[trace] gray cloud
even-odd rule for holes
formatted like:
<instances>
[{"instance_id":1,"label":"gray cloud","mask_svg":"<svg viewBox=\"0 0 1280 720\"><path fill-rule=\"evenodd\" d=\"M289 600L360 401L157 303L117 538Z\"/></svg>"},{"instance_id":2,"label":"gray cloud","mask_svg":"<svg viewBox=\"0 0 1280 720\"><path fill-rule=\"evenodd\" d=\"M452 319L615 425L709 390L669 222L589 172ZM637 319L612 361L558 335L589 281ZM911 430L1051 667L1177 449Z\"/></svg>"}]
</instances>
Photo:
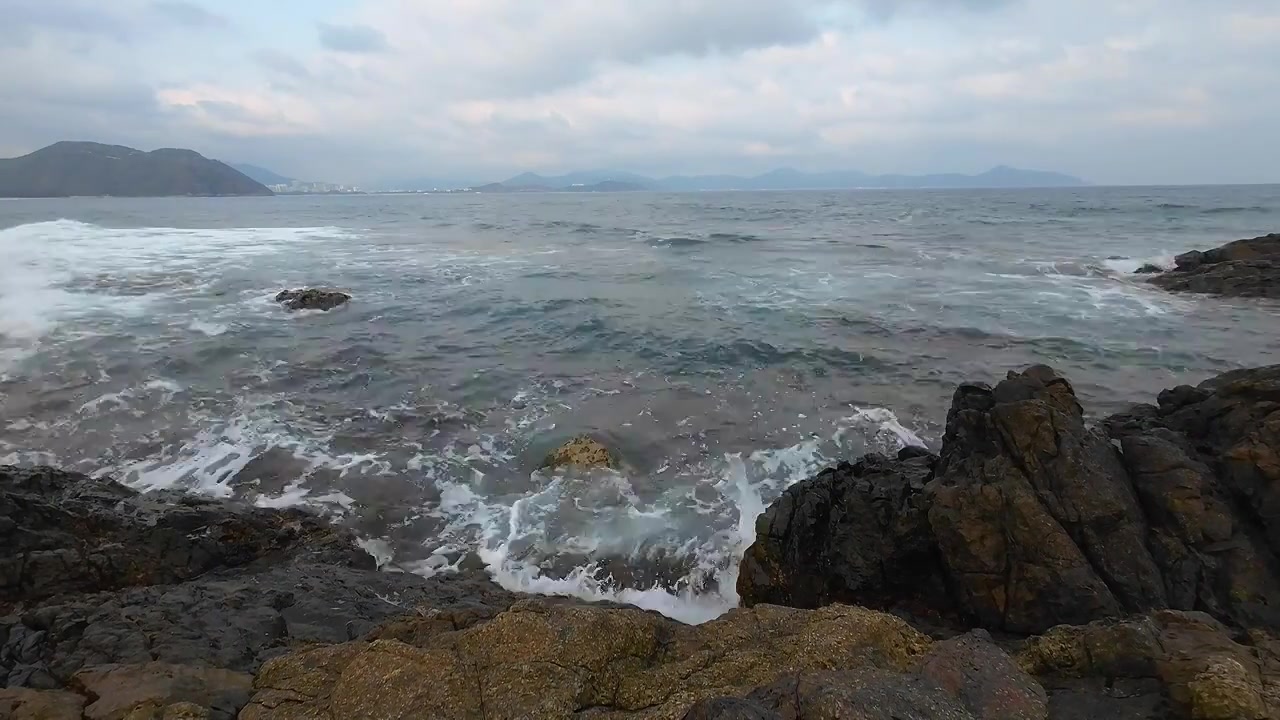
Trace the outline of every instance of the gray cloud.
<instances>
[{"instance_id":1,"label":"gray cloud","mask_svg":"<svg viewBox=\"0 0 1280 720\"><path fill-rule=\"evenodd\" d=\"M553 3L506 0L425 4L394 0L351 0L337 18L322 3L291 10L295 31L273 34L270 50L251 46L280 20L274 6L237 13L236 33L173 33L173 27L218 27L216 0L177 0L190 10L158 10L167 0L2 0L8 13L0 27L0 66L24 70L0 75L0 154L24 152L62 138L84 138L144 147L187 146L216 157L273 165L293 176L358 183L422 175L484 181L528 170L551 172L599 165L652 173L762 171L786 165L809 169L859 168L872 172L976 171L1003 163L1072 172L1103 183L1277 180L1280 146L1270 140L1280 107L1280 51L1280 10L1272 0L1234 0L1211 7L1200 0L1083 0L1070 6L1054 0L760 0L744 13L740 0L571 0Z\"/></svg>"},{"instance_id":2,"label":"gray cloud","mask_svg":"<svg viewBox=\"0 0 1280 720\"><path fill-rule=\"evenodd\" d=\"M226 17L212 12L200 6L180 0L153 0L150 4L150 10L169 21L191 28L224 29L230 27L231 23Z\"/></svg>"},{"instance_id":3,"label":"gray cloud","mask_svg":"<svg viewBox=\"0 0 1280 720\"><path fill-rule=\"evenodd\" d=\"M378 29L364 25L337 25L322 22L318 24L320 42L323 47L336 52L357 53L376 53L386 51L389 47L386 36Z\"/></svg>"},{"instance_id":4,"label":"gray cloud","mask_svg":"<svg viewBox=\"0 0 1280 720\"><path fill-rule=\"evenodd\" d=\"M309 79L311 75L306 66L294 58L284 53L266 48L253 54L253 59L264 68L296 80Z\"/></svg>"}]
</instances>

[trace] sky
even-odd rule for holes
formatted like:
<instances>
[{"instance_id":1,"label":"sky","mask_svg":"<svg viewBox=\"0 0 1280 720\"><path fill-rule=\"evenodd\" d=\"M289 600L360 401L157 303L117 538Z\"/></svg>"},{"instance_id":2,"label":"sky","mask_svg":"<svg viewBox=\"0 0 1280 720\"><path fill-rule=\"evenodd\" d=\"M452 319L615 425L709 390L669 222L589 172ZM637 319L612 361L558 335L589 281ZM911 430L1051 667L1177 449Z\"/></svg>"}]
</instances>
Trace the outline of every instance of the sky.
<instances>
[{"instance_id":1,"label":"sky","mask_svg":"<svg viewBox=\"0 0 1280 720\"><path fill-rule=\"evenodd\" d=\"M1071 173L1103 185L1280 182L1280 0L486 0L0 0L0 156L17 156L64 138L148 148L187 147L228 162L249 162L301 179L372 185L422 178L489 181L528 171L550 173L603 167L652 174L757 173L780 167L889 173L978 172L999 164Z\"/></svg>"}]
</instances>

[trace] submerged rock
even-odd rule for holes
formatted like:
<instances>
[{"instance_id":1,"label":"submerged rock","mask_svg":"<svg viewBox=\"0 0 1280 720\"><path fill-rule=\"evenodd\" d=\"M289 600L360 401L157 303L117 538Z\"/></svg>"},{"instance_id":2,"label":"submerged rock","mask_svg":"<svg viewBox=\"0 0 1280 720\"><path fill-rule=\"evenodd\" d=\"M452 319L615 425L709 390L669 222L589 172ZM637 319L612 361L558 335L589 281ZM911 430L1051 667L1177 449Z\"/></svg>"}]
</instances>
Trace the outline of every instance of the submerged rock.
<instances>
[{"instance_id":1,"label":"submerged rock","mask_svg":"<svg viewBox=\"0 0 1280 720\"><path fill-rule=\"evenodd\" d=\"M282 291L276 295L275 300L291 310L318 310L327 311L342 305L351 300L351 296L341 292L307 288Z\"/></svg>"},{"instance_id":2,"label":"submerged rock","mask_svg":"<svg viewBox=\"0 0 1280 720\"><path fill-rule=\"evenodd\" d=\"M608 468L615 469L619 466L617 460L613 454L604 444L588 436L580 436L571 440L550 453L543 461L543 468L549 469L564 468L590 469L597 468Z\"/></svg>"},{"instance_id":3,"label":"submerged rock","mask_svg":"<svg viewBox=\"0 0 1280 720\"><path fill-rule=\"evenodd\" d=\"M1156 274L1165 272L1165 269L1157 265L1148 263L1143 265L1133 272L1136 274Z\"/></svg>"},{"instance_id":4,"label":"submerged rock","mask_svg":"<svg viewBox=\"0 0 1280 720\"><path fill-rule=\"evenodd\" d=\"M1193 251L1176 257L1176 269L1151 279L1152 283L1167 290L1241 297L1280 298L1280 233L1236 241L1208 251Z\"/></svg>"}]
</instances>

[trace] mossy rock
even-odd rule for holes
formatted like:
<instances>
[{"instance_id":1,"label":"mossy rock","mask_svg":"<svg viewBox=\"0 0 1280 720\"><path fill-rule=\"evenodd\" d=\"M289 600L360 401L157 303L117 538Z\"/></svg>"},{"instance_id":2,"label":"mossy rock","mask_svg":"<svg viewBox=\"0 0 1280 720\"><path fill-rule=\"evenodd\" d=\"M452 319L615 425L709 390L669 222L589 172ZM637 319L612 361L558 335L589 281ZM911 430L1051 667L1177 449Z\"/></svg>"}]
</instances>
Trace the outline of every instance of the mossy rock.
<instances>
[{"instance_id":1,"label":"mossy rock","mask_svg":"<svg viewBox=\"0 0 1280 720\"><path fill-rule=\"evenodd\" d=\"M600 468L618 469L619 463L613 452L600 442L588 436L580 436L572 439L547 455L542 464L543 469L575 468L584 470Z\"/></svg>"}]
</instances>

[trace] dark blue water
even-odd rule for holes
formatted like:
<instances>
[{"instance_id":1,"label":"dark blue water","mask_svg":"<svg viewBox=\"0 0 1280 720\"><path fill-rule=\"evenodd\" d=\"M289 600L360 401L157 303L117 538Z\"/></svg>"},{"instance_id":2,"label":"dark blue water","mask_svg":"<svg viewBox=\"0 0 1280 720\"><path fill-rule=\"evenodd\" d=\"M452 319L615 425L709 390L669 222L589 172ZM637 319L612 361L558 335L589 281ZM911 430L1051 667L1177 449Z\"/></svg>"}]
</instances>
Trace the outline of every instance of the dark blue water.
<instances>
[{"instance_id":1,"label":"dark blue water","mask_svg":"<svg viewBox=\"0 0 1280 720\"><path fill-rule=\"evenodd\" d=\"M1126 274L1145 262L1168 263L1174 254L1280 228L1280 187L983 191L299 197L295 198L0 201L0 461L53 463L112 474L142 488L177 486L269 504L306 504L354 525L389 566L430 574L478 559L510 587L628 599L690 620L710 617L733 604L732 568L757 513L785 487L835 459L912 442L936 443L954 385L1042 361L1066 371L1096 415L1152 398L1160 389L1242 366L1280 362L1280 307L1262 302L1168 295ZM628 461L624 472L558 476L535 472L545 450L581 431L609 440ZM270 301L276 291L306 284L346 289L356 300L333 313L288 314Z\"/></svg>"}]
</instances>

